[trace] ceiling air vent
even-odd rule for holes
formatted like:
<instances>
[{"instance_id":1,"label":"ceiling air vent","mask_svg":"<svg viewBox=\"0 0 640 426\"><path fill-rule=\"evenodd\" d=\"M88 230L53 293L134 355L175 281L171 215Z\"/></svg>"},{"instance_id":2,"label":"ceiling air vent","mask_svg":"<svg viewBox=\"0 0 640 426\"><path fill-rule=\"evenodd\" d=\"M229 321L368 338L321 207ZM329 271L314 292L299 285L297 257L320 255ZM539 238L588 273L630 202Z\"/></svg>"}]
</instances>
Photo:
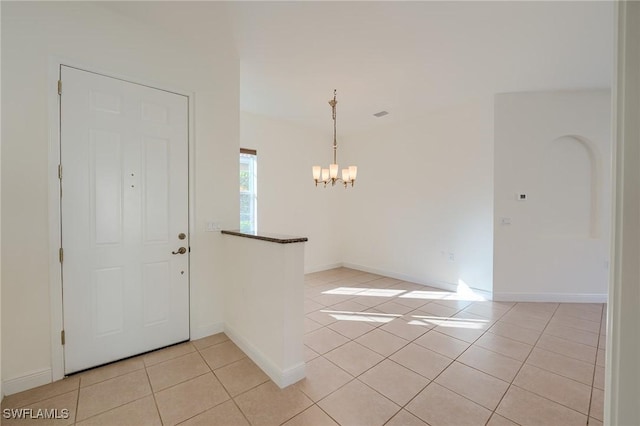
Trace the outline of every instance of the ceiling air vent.
<instances>
[{"instance_id":1,"label":"ceiling air vent","mask_svg":"<svg viewBox=\"0 0 640 426\"><path fill-rule=\"evenodd\" d=\"M381 111L379 112L373 114L373 115L378 118L385 116L389 114L387 111Z\"/></svg>"}]
</instances>

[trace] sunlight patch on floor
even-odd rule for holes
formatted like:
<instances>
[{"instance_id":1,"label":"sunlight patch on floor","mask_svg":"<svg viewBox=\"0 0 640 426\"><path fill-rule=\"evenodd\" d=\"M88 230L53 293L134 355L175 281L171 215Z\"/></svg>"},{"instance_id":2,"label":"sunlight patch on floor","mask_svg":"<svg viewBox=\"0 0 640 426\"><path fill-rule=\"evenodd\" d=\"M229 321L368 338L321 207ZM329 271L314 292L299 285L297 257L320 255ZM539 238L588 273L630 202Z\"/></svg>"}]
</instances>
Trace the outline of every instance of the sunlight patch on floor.
<instances>
[{"instance_id":1,"label":"sunlight patch on floor","mask_svg":"<svg viewBox=\"0 0 640 426\"><path fill-rule=\"evenodd\" d=\"M367 288L360 288L341 287L333 289L322 292L322 294L343 295L373 296L378 297L394 297L399 295L405 292L405 290L391 289Z\"/></svg>"},{"instance_id":2,"label":"sunlight patch on floor","mask_svg":"<svg viewBox=\"0 0 640 426\"><path fill-rule=\"evenodd\" d=\"M320 312L326 313L335 319L339 321L357 321L377 323L387 323L398 317L403 315L377 313L359 312L339 311L321 310Z\"/></svg>"},{"instance_id":3,"label":"sunlight patch on floor","mask_svg":"<svg viewBox=\"0 0 640 426\"><path fill-rule=\"evenodd\" d=\"M421 299L430 300L435 300L444 299L448 295L455 294L450 292L438 291L427 291L415 290L399 296L401 298Z\"/></svg>"},{"instance_id":4,"label":"sunlight patch on floor","mask_svg":"<svg viewBox=\"0 0 640 426\"><path fill-rule=\"evenodd\" d=\"M340 287L339 287L333 289L322 292L322 294L343 295L355 295L363 291L363 288Z\"/></svg>"},{"instance_id":5,"label":"sunlight patch on floor","mask_svg":"<svg viewBox=\"0 0 640 426\"><path fill-rule=\"evenodd\" d=\"M467 284L461 279L459 279L456 294L464 298L456 300L479 301L486 301L486 298L477 293Z\"/></svg>"},{"instance_id":6,"label":"sunlight patch on floor","mask_svg":"<svg viewBox=\"0 0 640 426\"><path fill-rule=\"evenodd\" d=\"M410 325L414 320L418 324L423 323L427 323L439 326L455 328L476 329L484 329L489 322L489 320L477 319L442 317L433 316L413 315L411 317L415 319L410 322Z\"/></svg>"},{"instance_id":7,"label":"sunlight patch on floor","mask_svg":"<svg viewBox=\"0 0 640 426\"><path fill-rule=\"evenodd\" d=\"M486 299L481 295L477 293L462 280L459 280L456 292L427 290L414 290L398 296L400 298L402 298L432 300L449 300L472 301L485 301Z\"/></svg>"}]
</instances>

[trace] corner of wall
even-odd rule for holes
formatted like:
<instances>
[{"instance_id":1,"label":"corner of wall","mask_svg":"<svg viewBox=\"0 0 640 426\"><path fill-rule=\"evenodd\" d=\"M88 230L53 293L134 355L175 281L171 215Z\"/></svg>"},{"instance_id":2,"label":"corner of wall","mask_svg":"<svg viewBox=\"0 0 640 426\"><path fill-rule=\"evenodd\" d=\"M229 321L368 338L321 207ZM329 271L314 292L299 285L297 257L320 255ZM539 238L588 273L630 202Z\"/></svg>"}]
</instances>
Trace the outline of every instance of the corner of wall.
<instances>
[{"instance_id":1,"label":"corner of wall","mask_svg":"<svg viewBox=\"0 0 640 426\"><path fill-rule=\"evenodd\" d=\"M426 281L418 277L386 270L364 266L347 262L342 264L343 267L397 279L411 283L423 285L426 287L431 287L454 293L459 292L459 286L455 284L443 281L433 281L435 280ZM495 293L486 290L470 288L469 297L479 297L485 300L494 300Z\"/></svg>"},{"instance_id":2,"label":"corner of wall","mask_svg":"<svg viewBox=\"0 0 640 426\"><path fill-rule=\"evenodd\" d=\"M5 395L10 395L44 385L52 382L52 372L51 368L44 368L46 369L35 370L14 378L2 381L2 388Z\"/></svg>"},{"instance_id":3,"label":"corner of wall","mask_svg":"<svg viewBox=\"0 0 640 426\"><path fill-rule=\"evenodd\" d=\"M307 267L305 264L305 267L304 274L308 274L318 272L324 271L332 269L339 268L345 266L342 262L337 262L339 263L325 264L326 265L313 266Z\"/></svg>"},{"instance_id":4,"label":"corner of wall","mask_svg":"<svg viewBox=\"0 0 640 426\"><path fill-rule=\"evenodd\" d=\"M224 331L224 323L220 322L196 327L192 327L190 333L190 339L195 340L210 336L214 334L220 333Z\"/></svg>"},{"instance_id":5,"label":"corner of wall","mask_svg":"<svg viewBox=\"0 0 640 426\"><path fill-rule=\"evenodd\" d=\"M301 380L305 377L306 371L306 365L304 362L286 370L282 370L274 364L261 352L247 340L243 338L233 329L226 324L224 331L233 342L254 362L269 376L269 378L281 388L284 388Z\"/></svg>"}]
</instances>

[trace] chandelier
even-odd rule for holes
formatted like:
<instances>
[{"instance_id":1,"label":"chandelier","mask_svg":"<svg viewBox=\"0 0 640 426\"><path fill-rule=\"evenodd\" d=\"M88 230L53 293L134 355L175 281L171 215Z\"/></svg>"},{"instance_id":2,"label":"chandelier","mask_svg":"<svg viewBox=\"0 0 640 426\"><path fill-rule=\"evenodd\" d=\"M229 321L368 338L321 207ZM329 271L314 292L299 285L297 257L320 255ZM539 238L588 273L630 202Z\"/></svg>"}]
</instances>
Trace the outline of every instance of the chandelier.
<instances>
[{"instance_id":1,"label":"chandelier","mask_svg":"<svg viewBox=\"0 0 640 426\"><path fill-rule=\"evenodd\" d=\"M346 189L350 183L353 188L357 174L357 166L350 166L347 168L342 169L341 179L338 175L339 169L337 162L337 150L336 127L336 107L337 103L336 96L336 90L334 90L334 98L328 102L332 109L333 129L333 163L327 168L321 168L321 166L313 166L312 169L313 177L316 187L322 182L325 188L330 181L332 186L335 186L336 182L341 181Z\"/></svg>"}]
</instances>

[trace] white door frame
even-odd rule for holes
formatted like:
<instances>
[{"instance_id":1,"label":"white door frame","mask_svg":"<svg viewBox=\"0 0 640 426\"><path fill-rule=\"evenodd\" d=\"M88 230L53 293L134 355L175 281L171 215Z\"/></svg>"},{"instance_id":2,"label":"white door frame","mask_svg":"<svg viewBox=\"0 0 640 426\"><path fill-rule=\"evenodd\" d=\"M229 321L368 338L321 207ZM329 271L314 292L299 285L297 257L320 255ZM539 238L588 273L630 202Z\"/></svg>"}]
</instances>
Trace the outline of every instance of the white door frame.
<instances>
[{"instance_id":1,"label":"white door frame","mask_svg":"<svg viewBox=\"0 0 640 426\"><path fill-rule=\"evenodd\" d=\"M195 130L194 122L195 112L195 92L168 87L164 84L95 68L75 61L57 57L51 57L49 64L48 92L49 128L48 174L49 199L48 206L49 230L49 277L51 320L51 381L62 379L64 375L64 349L61 343L61 333L63 326L62 273L59 252L61 237L61 221L60 184L58 176L58 166L60 162L60 107L57 86L60 73L60 66L64 65L90 72L182 95L188 98L188 176L189 220L190 245L195 231L194 225L195 199ZM190 316L192 315L191 297L190 299ZM190 328L193 322L190 317ZM191 281L188 286L191 290ZM193 330L189 331L193 336Z\"/></svg>"},{"instance_id":2,"label":"white door frame","mask_svg":"<svg viewBox=\"0 0 640 426\"><path fill-rule=\"evenodd\" d=\"M637 100L640 96L640 78L636 70L640 65L640 44L637 35L640 30L640 5L636 2L615 2L616 36L613 94L614 174L614 206L612 242L612 265L610 278L606 351L604 410L604 424L610 425L627 424L637 424L640 420L640 411L637 404L638 386L640 382L640 369L637 362L637 357L640 350L640 336L636 330L640 315L636 307L640 294L637 284L640 277L636 261L639 253L640 227L637 220L637 213L640 202L637 190L640 143L640 132L634 124L640 114Z\"/></svg>"}]
</instances>

